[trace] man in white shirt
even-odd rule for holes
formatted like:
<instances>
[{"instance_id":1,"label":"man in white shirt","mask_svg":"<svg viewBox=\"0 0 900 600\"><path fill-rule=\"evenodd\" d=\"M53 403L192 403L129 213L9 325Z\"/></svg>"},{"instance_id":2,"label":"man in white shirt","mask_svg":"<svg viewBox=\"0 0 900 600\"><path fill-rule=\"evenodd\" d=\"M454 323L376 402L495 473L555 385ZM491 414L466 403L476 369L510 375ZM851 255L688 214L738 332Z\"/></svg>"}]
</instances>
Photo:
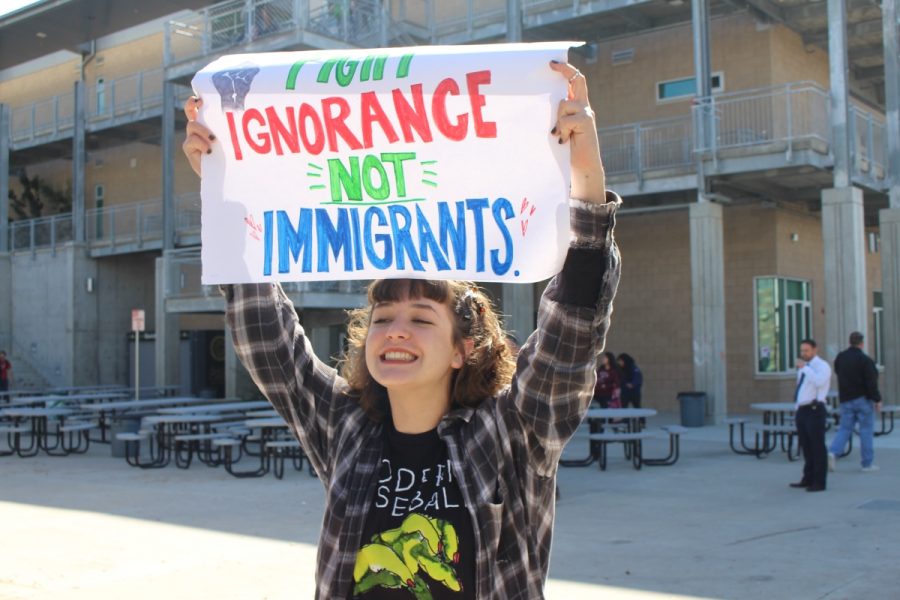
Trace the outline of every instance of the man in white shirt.
<instances>
[{"instance_id":1,"label":"man in white shirt","mask_svg":"<svg viewBox=\"0 0 900 600\"><path fill-rule=\"evenodd\" d=\"M802 479L789 485L796 488L805 488L807 492L817 492L826 490L827 458L827 451L825 443L825 434L827 415L826 395L829 389L832 371L828 363L817 355L817 346L815 340L805 339L800 343L800 359L796 362L797 374L797 385L795 391L795 421L798 433L799 444L803 452L805 461Z\"/></svg>"}]
</instances>

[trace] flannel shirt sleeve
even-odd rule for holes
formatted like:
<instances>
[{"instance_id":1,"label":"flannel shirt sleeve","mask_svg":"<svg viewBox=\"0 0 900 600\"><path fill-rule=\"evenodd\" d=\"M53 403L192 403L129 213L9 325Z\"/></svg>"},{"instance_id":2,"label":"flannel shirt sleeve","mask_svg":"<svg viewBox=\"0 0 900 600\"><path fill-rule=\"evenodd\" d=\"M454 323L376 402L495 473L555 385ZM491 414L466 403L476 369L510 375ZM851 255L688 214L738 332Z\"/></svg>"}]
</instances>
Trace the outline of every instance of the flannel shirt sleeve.
<instances>
[{"instance_id":1,"label":"flannel shirt sleeve","mask_svg":"<svg viewBox=\"0 0 900 600\"><path fill-rule=\"evenodd\" d=\"M571 223L573 238L563 269L548 285L541 298L537 321L537 328L520 350L516 372L502 411L513 426L521 429L529 462L540 476L550 476L555 472L564 447L579 426L590 404L595 383L597 359L604 347L620 273L620 258L613 234L616 210L622 202L616 194L607 191L607 203L600 205L571 200Z\"/></svg>"},{"instance_id":2,"label":"flannel shirt sleeve","mask_svg":"<svg viewBox=\"0 0 900 600\"><path fill-rule=\"evenodd\" d=\"M285 420L301 443L314 468L325 479L330 472L330 449L340 424L349 421L347 413L362 412L345 394L346 383L334 369L317 358L298 318L294 306L279 284L245 284L221 286L226 299L226 320L232 332L236 353L258 387L274 408Z\"/></svg>"}]
</instances>

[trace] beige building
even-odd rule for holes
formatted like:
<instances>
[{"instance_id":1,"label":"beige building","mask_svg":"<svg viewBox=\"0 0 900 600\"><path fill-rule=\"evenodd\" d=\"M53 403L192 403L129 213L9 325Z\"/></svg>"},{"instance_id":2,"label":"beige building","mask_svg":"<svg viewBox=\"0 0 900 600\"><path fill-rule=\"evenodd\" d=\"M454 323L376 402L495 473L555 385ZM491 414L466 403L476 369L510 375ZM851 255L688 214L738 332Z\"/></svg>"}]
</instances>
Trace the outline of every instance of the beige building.
<instances>
[{"instance_id":1,"label":"beige building","mask_svg":"<svg viewBox=\"0 0 900 600\"><path fill-rule=\"evenodd\" d=\"M834 358L852 329L865 329L869 351L884 368L889 401L898 391L900 315L900 151L897 146L897 28L882 27L897 5L837 0L768 2L637 0L543 0L452 2L419 0L235 0L228 2L116 2L117 12L98 19L91 1L41 2L0 19L0 158L9 171L0 175L0 192L22 198L36 182L44 197L71 197L71 205L46 202L40 213L11 202L0 214L11 221L0 240L0 346L9 350L22 382L44 385L132 382L130 309L148 311L141 381L179 385L184 392L249 396L257 393L237 363L222 321L223 302L216 291L199 284L199 182L181 156L182 106L192 74L219 55L236 52L566 39L587 41L571 58L588 76L610 185L627 201L616 228L625 263L608 350L633 354L645 374L644 404L663 410L676 410L678 391L706 391L709 420L746 411L754 401L790 400L794 385L793 361L801 338L816 337L826 358ZM343 309L362 302L360 283L287 285L322 357L337 356L342 342ZM531 330L540 287L490 286L519 336ZM60 23L93 24L65 28Z\"/></svg>"}]
</instances>

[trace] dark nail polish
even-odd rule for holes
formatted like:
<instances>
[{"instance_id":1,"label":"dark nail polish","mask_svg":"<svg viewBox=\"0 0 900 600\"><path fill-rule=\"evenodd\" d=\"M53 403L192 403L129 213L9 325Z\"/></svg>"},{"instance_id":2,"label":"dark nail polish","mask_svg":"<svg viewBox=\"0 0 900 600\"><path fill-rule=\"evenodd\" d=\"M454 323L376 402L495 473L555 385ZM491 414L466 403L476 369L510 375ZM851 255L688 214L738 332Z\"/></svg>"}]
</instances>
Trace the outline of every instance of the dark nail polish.
<instances>
[{"instance_id":1,"label":"dark nail polish","mask_svg":"<svg viewBox=\"0 0 900 600\"><path fill-rule=\"evenodd\" d=\"M563 141L561 137L558 141L559 144L563 144Z\"/></svg>"},{"instance_id":2,"label":"dark nail polish","mask_svg":"<svg viewBox=\"0 0 900 600\"><path fill-rule=\"evenodd\" d=\"M551 60L552 63L555 64L561 64L560 61L555 60Z\"/></svg>"},{"instance_id":3,"label":"dark nail polish","mask_svg":"<svg viewBox=\"0 0 900 600\"><path fill-rule=\"evenodd\" d=\"M554 126L550 133L552 134L550 135L556 134L557 130L557 128L558 127Z\"/></svg>"},{"instance_id":4,"label":"dark nail polish","mask_svg":"<svg viewBox=\"0 0 900 600\"><path fill-rule=\"evenodd\" d=\"M216 138L217 137L213 134L209 134L209 140L214 141Z\"/></svg>"},{"instance_id":5,"label":"dark nail polish","mask_svg":"<svg viewBox=\"0 0 900 600\"><path fill-rule=\"evenodd\" d=\"M212 152L212 149L210 149L212 148L208 149L206 153L209 154L213 153Z\"/></svg>"},{"instance_id":6,"label":"dark nail polish","mask_svg":"<svg viewBox=\"0 0 900 600\"><path fill-rule=\"evenodd\" d=\"M197 103L200 102L200 98L198 97L192 97L193 102Z\"/></svg>"}]
</instances>

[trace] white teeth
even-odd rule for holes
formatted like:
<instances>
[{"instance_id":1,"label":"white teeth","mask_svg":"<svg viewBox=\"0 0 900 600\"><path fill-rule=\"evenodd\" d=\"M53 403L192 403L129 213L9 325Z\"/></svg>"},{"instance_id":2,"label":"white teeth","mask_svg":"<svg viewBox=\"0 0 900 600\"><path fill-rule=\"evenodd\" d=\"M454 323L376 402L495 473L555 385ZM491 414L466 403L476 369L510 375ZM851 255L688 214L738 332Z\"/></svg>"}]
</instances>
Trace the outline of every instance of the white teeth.
<instances>
[{"instance_id":1,"label":"white teeth","mask_svg":"<svg viewBox=\"0 0 900 600\"><path fill-rule=\"evenodd\" d=\"M402 361L411 361L415 359L414 355L404 352L387 352L384 356L385 360Z\"/></svg>"}]
</instances>

